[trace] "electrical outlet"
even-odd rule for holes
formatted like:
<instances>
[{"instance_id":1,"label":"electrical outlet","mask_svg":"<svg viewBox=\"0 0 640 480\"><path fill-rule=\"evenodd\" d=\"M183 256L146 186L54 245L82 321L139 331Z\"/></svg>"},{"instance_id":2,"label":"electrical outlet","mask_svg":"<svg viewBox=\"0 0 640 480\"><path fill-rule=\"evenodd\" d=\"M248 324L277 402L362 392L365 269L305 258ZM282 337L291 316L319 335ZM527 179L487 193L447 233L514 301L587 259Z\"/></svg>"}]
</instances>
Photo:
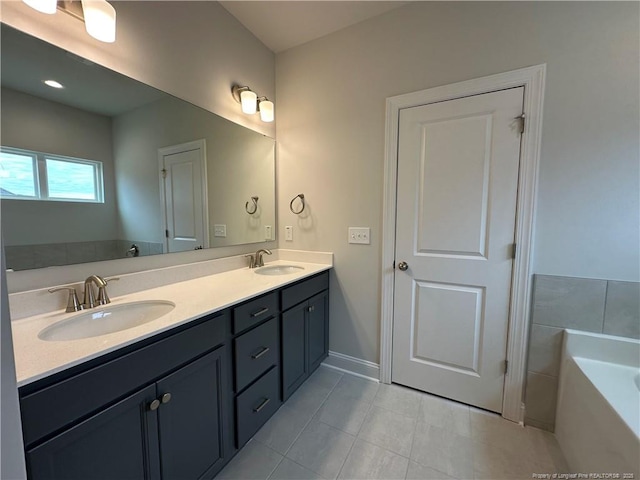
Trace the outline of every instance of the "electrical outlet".
<instances>
[{"instance_id":1,"label":"electrical outlet","mask_svg":"<svg viewBox=\"0 0 640 480\"><path fill-rule=\"evenodd\" d=\"M348 233L349 237L348 239L348 243L353 244L370 244L370 227L348 227Z\"/></svg>"},{"instance_id":2,"label":"electrical outlet","mask_svg":"<svg viewBox=\"0 0 640 480\"><path fill-rule=\"evenodd\" d=\"M226 224L214 224L214 237L225 237L227 236L226 231Z\"/></svg>"},{"instance_id":3,"label":"electrical outlet","mask_svg":"<svg viewBox=\"0 0 640 480\"><path fill-rule=\"evenodd\" d=\"M293 241L293 227L291 226L285 226L285 240L288 241Z\"/></svg>"},{"instance_id":4,"label":"electrical outlet","mask_svg":"<svg viewBox=\"0 0 640 480\"><path fill-rule=\"evenodd\" d=\"M265 240L272 240L272 228L270 225L266 225L265 228Z\"/></svg>"}]
</instances>

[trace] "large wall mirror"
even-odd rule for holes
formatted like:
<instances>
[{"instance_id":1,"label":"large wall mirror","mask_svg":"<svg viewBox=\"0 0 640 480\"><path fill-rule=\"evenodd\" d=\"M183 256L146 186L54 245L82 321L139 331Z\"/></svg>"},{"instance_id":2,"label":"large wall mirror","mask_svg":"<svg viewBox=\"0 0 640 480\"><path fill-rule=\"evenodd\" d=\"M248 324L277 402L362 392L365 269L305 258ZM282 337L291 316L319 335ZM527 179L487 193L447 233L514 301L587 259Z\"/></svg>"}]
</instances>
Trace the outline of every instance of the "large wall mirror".
<instances>
[{"instance_id":1,"label":"large wall mirror","mask_svg":"<svg viewBox=\"0 0 640 480\"><path fill-rule=\"evenodd\" d=\"M222 118L214 114L27 35L3 24L1 28L1 90L0 217L8 268L20 270L275 240L275 177L274 140ZM63 88L44 84L48 79L60 83Z\"/></svg>"}]
</instances>

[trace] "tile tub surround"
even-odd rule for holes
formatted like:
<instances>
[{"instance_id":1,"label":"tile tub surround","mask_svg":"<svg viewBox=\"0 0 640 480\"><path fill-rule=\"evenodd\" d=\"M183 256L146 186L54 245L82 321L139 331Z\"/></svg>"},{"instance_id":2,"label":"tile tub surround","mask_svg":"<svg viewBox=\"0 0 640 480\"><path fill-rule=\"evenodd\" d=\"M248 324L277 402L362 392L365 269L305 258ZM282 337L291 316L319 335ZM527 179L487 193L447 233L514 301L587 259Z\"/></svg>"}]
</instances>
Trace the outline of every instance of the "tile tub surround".
<instances>
[{"instance_id":1,"label":"tile tub surround","mask_svg":"<svg viewBox=\"0 0 640 480\"><path fill-rule=\"evenodd\" d=\"M244 267L152 288L116 295L111 291L112 305L147 300L166 300L175 303L176 307L169 313L151 322L129 329L97 337L68 341L45 341L38 338L38 333L47 326L78 314L66 313L62 310L44 313L12 321L13 338L16 362L17 381L19 387L39 379L162 332L251 298L331 268L332 264L294 262L305 269L292 274L277 276L258 275L254 271ZM143 275L171 277L170 269L163 269L152 273L132 274L128 282L143 284L150 280ZM288 264L293 262L279 260L270 264Z\"/></svg>"},{"instance_id":2,"label":"tile tub surround","mask_svg":"<svg viewBox=\"0 0 640 480\"><path fill-rule=\"evenodd\" d=\"M321 366L279 410L217 477L221 479L384 479L531 479L533 473L567 472L566 465L554 436L536 428L519 426L496 415L441 398L396 385L380 384Z\"/></svg>"},{"instance_id":3,"label":"tile tub surround","mask_svg":"<svg viewBox=\"0 0 640 480\"><path fill-rule=\"evenodd\" d=\"M635 338L640 338L640 283L598 279L591 279L543 275L534 275L531 326L530 332L525 403L526 409L525 424L554 431L558 381L563 331L565 328Z\"/></svg>"},{"instance_id":4,"label":"tile tub surround","mask_svg":"<svg viewBox=\"0 0 640 480\"><path fill-rule=\"evenodd\" d=\"M94 241L12 246L5 246L5 251L8 267L16 271L28 269L41 268L90 262L111 260L125 258L128 248L134 243L139 246L141 256L159 254L163 253L163 244L159 243L124 240L102 240Z\"/></svg>"}]
</instances>

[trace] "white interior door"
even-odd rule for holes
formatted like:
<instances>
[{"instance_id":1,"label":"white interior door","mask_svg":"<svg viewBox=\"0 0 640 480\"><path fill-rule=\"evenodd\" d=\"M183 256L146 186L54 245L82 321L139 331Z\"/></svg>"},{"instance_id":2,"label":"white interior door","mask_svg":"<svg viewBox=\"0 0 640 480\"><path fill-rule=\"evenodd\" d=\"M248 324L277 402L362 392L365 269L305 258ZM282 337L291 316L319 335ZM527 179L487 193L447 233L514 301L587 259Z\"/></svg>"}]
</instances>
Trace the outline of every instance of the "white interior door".
<instances>
[{"instance_id":1,"label":"white interior door","mask_svg":"<svg viewBox=\"0 0 640 480\"><path fill-rule=\"evenodd\" d=\"M396 268L404 261L409 268L395 273L392 381L500 413L502 405L513 254L520 144L520 121L515 118L522 114L524 89L521 87L400 110L399 124L396 253Z\"/></svg>"},{"instance_id":2,"label":"white interior door","mask_svg":"<svg viewBox=\"0 0 640 480\"><path fill-rule=\"evenodd\" d=\"M208 233L206 161L204 144L204 140L186 144L163 148L158 151L161 163L161 175L166 231L166 248L168 252L175 252L205 248L209 246Z\"/></svg>"}]
</instances>

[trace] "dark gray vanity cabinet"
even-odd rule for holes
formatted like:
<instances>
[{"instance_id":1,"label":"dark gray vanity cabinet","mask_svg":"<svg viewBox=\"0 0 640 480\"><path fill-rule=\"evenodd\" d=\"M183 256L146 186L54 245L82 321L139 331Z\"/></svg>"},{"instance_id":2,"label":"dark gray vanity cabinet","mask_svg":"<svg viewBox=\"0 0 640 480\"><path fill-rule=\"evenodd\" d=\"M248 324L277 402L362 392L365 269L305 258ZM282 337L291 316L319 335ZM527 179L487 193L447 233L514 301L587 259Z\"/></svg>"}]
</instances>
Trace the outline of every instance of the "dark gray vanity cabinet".
<instances>
[{"instance_id":1,"label":"dark gray vanity cabinet","mask_svg":"<svg viewBox=\"0 0 640 480\"><path fill-rule=\"evenodd\" d=\"M158 455L157 420L143 407L155 398L155 386L149 386L102 410L88 419L45 442L27 451L26 457L30 478L35 479L124 479L159 478Z\"/></svg>"},{"instance_id":2,"label":"dark gray vanity cabinet","mask_svg":"<svg viewBox=\"0 0 640 480\"><path fill-rule=\"evenodd\" d=\"M280 389L280 337L279 328L280 314L278 292L274 291L233 308L233 318L234 332L240 333L233 340L234 360L236 427L236 447L241 448L275 412L281 404Z\"/></svg>"},{"instance_id":3,"label":"dark gray vanity cabinet","mask_svg":"<svg viewBox=\"0 0 640 480\"><path fill-rule=\"evenodd\" d=\"M28 475L31 480L54 479L112 479L181 480L212 479L320 364L328 354L329 273L322 273L146 339L22 387L19 391Z\"/></svg>"},{"instance_id":4,"label":"dark gray vanity cabinet","mask_svg":"<svg viewBox=\"0 0 640 480\"><path fill-rule=\"evenodd\" d=\"M282 393L283 401L289 398L292 394L322 362L328 356L329 312L328 306L329 298L328 288L329 284L328 271L320 274L281 290L281 299L283 312L281 324L282 336Z\"/></svg>"},{"instance_id":5,"label":"dark gray vanity cabinet","mask_svg":"<svg viewBox=\"0 0 640 480\"><path fill-rule=\"evenodd\" d=\"M209 321L96 366L84 372L21 396L28 470L30 479L139 479L213 478L233 454L229 375L231 366L226 345L217 345L225 340L228 315L219 315ZM104 381L117 396L132 383L137 383L137 389L114 402L106 402L94 409L94 390L99 390ZM51 416L54 420L38 430L34 419L38 416ZM191 360L182 365L185 350L191 354ZM167 362L174 367L166 370Z\"/></svg>"}]
</instances>

